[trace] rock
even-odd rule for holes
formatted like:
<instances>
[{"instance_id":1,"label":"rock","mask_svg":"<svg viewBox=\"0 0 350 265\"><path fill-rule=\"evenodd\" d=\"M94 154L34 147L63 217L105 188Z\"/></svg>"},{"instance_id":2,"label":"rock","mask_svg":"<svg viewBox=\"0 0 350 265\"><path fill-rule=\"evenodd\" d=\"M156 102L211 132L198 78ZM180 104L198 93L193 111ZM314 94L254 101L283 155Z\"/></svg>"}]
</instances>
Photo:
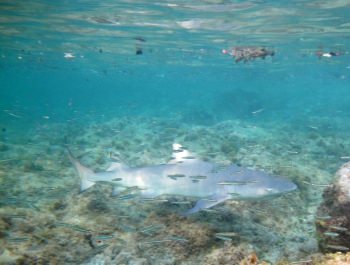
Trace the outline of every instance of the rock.
<instances>
[{"instance_id":1,"label":"rock","mask_svg":"<svg viewBox=\"0 0 350 265\"><path fill-rule=\"evenodd\" d=\"M9 150L9 147L5 144L0 142L0 152L3 152Z\"/></svg>"},{"instance_id":2,"label":"rock","mask_svg":"<svg viewBox=\"0 0 350 265\"><path fill-rule=\"evenodd\" d=\"M316 227L319 243L320 250L324 252L346 252L350 250L350 161L341 167L336 174L334 182L331 186L326 188L323 194L323 201L319 207L317 213Z\"/></svg>"}]
</instances>

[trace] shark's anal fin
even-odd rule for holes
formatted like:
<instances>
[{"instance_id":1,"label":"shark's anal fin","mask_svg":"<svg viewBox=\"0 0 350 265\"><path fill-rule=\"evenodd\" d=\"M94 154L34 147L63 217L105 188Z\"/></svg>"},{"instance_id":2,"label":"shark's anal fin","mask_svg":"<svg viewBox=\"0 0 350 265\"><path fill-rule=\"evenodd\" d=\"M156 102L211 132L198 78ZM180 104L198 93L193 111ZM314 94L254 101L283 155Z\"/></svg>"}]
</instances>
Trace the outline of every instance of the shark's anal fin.
<instances>
[{"instance_id":1,"label":"shark's anal fin","mask_svg":"<svg viewBox=\"0 0 350 265\"><path fill-rule=\"evenodd\" d=\"M67 148L68 155L69 159L74 166L78 173L81 181L80 192L82 192L91 187L96 184L95 183L95 182L90 180L95 174L96 173L92 170L84 166L76 159L74 157L69 149Z\"/></svg>"},{"instance_id":2,"label":"shark's anal fin","mask_svg":"<svg viewBox=\"0 0 350 265\"><path fill-rule=\"evenodd\" d=\"M197 201L196 205L183 214L183 216L188 216L201 210L210 208L231 198L231 196L227 194L215 194L207 198L201 199Z\"/></svg>"}]
</instances>

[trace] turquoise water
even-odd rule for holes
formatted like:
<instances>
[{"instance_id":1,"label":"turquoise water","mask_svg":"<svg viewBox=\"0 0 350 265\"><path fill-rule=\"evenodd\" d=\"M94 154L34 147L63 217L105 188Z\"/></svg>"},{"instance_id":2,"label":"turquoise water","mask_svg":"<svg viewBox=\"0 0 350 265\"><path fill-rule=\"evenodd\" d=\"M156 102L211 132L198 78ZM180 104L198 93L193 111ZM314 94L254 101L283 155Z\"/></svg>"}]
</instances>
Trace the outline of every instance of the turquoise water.
<instances>
[{"instance_id":1,"label":"turquoise water","mask_svg":"<svg viewBox=\"0 0 350 265\"><path fill-rule=\"evenodd\" d=\"M320 202L324 184L331 182L336 171L350 155L350 120L349 1L226 1L222 0L190 1L64 1L41 1L1 1L0 6L0 216L0 263L15 264L21 260L34 264L40 260L49 264L239 264L241 257L256 252L260 259L274 263L303 260L318 251L314 225L316 210ZM119 200L111 196L112 184L102 182L83 193L79 193L79 178L69 161L65 149L67 145L83 164L97 171L105 170L116 157L132 167L166 163L171 156L171 144L178 141L203 159L222 165L236 164L283 176L299 185L298 191L270 200L236 201L232 200L214 207L215 213L203 212L184 219L180 214L190 206L170 203L185 200L180 197L165 198L170 202L141 203L136 200ZM275 55L239 63L221 50L236 46L265 47L275 51ZM215 233L234 232L231 241L217 239ZM155 225L157 231L149 234L140 232L149 225ZM327 57L328 52L337 52L339 56ZM100 240L99 235L109 235L114 237ZM177 236L168 241L158 242L170 236ZM184 198L194 205L194 198Z\"/></svg>"}]
</instances>

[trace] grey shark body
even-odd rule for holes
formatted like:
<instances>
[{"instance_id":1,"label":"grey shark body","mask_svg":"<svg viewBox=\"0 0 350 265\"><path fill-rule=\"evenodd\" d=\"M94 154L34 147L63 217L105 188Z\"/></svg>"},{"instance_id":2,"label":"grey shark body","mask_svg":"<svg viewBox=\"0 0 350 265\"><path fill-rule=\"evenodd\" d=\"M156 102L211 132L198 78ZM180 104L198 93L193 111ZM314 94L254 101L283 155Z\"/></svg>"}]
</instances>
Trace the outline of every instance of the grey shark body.
<instances>
[{"instance_id":1,"label":"grey shark body","mask_svg":"<svg viewBox=\"0 0 350 265\"><path fill-rule=\"evenodd\" d=\"M256 199L264 197L277 195L297 189L295 183L277 176L272 176L266 173L233 165L228 166L219 170L217 165L213 163L200 160L196 158L178 144L173 144L173 159L165 164L135 168L131 168L119 163L113 163L107 171L96 173L82 165L70 153L69 157L78 172L81 180L81 191L88 189L97 182L102 181L113 182L116 186L116 190L138 186L139 190L139 194L141 198L155 198L161 195L175 195L190 196L199 198L194 208L187 211L184 215L187 215L209 208L229 199L241 200L248 199Z\"/></svg>"}]
</instances>

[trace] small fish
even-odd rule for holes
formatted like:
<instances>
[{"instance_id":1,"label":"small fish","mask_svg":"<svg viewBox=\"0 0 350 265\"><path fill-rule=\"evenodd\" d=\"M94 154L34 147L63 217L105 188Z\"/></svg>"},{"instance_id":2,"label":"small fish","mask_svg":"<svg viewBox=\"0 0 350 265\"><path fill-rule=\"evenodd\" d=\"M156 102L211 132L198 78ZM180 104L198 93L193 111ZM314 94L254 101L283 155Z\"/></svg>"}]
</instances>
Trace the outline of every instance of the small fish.
<instances>
[{"instance_id":1,"label":"small fish","mask_svg":"<svg viewBox=\"0 0 350 265\"><path fill-rule=\"evenodd\" d=\"M204 176L199 175L195 176L189 176L189 178L196 180L202 180L207 178L207 176Z\"/></svg>"},{"instance_id":2,"label":"small fish","mask_svg":"<svg viewBox=\"0 0 350 265\"><path fill-rule=\"evenodd\" d=\"M213 199L207 198L203 198L202 200L210 202L216 202L218 201Z\"/></svg>"},{"instance_id":3,"label":"small fish","mask_svg":"<svg viewBox=\"0 0 350 265\"><path fill-rule=\"evenodd\" d=\"M344 231L348 231L348 229L344 227L338 226L337 226L331 225L333 226L328 226L329 228L335 230L342 231L346 232Z\"/></svg>"},{"instance_id":4,"label":"small fish","mask_svg":"<svg viewBox=\"0 0 350 265\"><path fill-rule=\"evenodd\" d=\"M198 179L194 179L193 178L192 183L199 183L199 180Z\"/></svg>"},{"instance_id":5,"label":"small fish","mask_svg":"<svg viewBox=\"0 0 350 265\"><path fill-rule=\"evenodd\" d=\"M135 232L136 230L136 228L134 227L123 224L122 224L119 226L122 231L127 232Z\"/></svg>"},{"instance_id":6,"label":"small fish","mask_svg":"<svg viewBox=\"0 0 350 265\"><path fill-rule=\"evenodd\" d=\"M94 236L94 239L97 240L108 240L113 238L115 236L111 235L98 235Z\"/></svg>"},{"instance_id":7,"label":"small fish","mask_svg":"<svg viewBox=\"0 0 350 265\"><path fill-rule=\"evenodd\" d=\"M71 228L73 230L78 231L76 232L89 233L93 231L88 229L87 229L77 225L71 225L70 229Z\"/></svg>"},{"instance_id":8,"label":"small fish","mask_svg":"<svg viewBox=\"0 0 350 265\"><path fill-rule=\"evenodd\" d=\"M141 198L140 200L144 202L168 202L168 200L166 199L149 198Z\"/></svg>"},{"instance_id":9,"label":"small fish","mask_svg":"<svg viewBox=\"0 0 350 265\"><path fill-rule=\"evenodd\" d=\"M323 233L325 236L330 237L338 237L339 235L340 234L333 232L327 231Z\"/></svg>"},{"instance_id":10,"label":"small fish","mask_svg":"<svg viewBox=\"0 0 350 265\"><path fill-rule=\"evenodd\" d=\"M167 242L174 241L170 239L163 239L162 240L158 240L144 241L140 243L142 244L155 244Z\"/></svg>"},{"instance_id":11,"label":"small fish","mask_svg":"<svg viewBox=\"0 0 350 265\"><path fill-rule=\"evenodd\" d=\"M345 160L350 159L350 156L343 156L341 157L340 158L340 159L344 159Z\"/></svg>"},{"instance_id":12,"label":"small fish","mask_svg":"<svg viewBox=\"0 0 350 265\"><path fill-rule=\"evenodd\" d=\"M24 214L14 214L10 215L6 215L5 217L13 219L25 219L26 217L26 215Z\"/></svg>"},{"instance_id":13,"label":"small fish","mask_svg":"<svg viewBox=\"0 0 350 265\"><path fill-rule=\"evenodd\" d=\"M186 201L173 201L175 202L171 202L171 204L178 205L189 204L192 202Z\"/></svg>"},{"instance_id":14,"label":"small fish","mask_svg":"<svg viewBox=\"0 0 350 265\"><path fill-rule=\"evenodd\" d=\"M303 264L307 264L311 262L312 262L311 258L310 260L303 260L291 262L288 264L298 264L302 265Z\"/></svg>"},{"instance_id":15,"label":"small fish","mask_svg":"<svg viewBox=\"0 0 350 265\"><path fill-rule=\"evenodd\" d=\"M214 209L203 209L201 210L209 213L218 213L218 211Z\"/></svg>"},{"instance_id":16,"label":"small fish","mask_svg":"<svg viewBox=\"0 0 350 265\"><path fill-rule=\"evenodd\" d=\"M27 241L30 239L27 237L10 237L6 239L8 240L7 241L10 243L22 243Z\"/></svg>"},{"instance_id":17,"label":"small fish","mask_svg":"<svg viewBox=\"0 0 350 265\"><path fill-rule=\"evenodd\" d=\"M185 175L181 174L175 174L171 175L166 175L170 178L176 180L178 178L187 177Z\"/></svg>"},{"instance_id":18,"label":"small fish","mask_svg":"<svg viewBox=\"0 0 350 265\"><path fill-rule=\"evenodd\" d=\"M7 112L7 114L16 118L22 118L22 117L13 113L9 112Z\"/></svg>"},{"instance_id":19,"label":"small fish","mask_svg":"<svg viewBox=\"0 0 350 265\"><path fill-rule=\"evenodd\" d=\"M317 184L305 181L301 181L304 183L312 186L321 187L329 187L333 185L329 184Z\"/></svg>"},{"instance_id":20,"label":"small fish","mask_svg":"<svg viewBox=\"0 0 350 265\"><path fill-rule=\"evenodd\" d=\"M195 159L197 157L191 156L184 156L186 157L182 157L182 159Z\"/></svg>"},{"instance_id":21,"label":"small fish","mask_svg":"<svg viewBox=\"0 0 350 265\"><path fill-rule=\"evenodd\" d=\"M220 232L215 234L216 236L231 237L237 236L237 233L233 232Z\"/></svg>"},{"instance_id":22,"label":"small fish","mask_svg":"<svg viewBox=\"0 0 350 265\"><path fill-rule=\"evenodd\" d=\"M105 244L100 246L99 246L93 249L93 252L96 253L100 252L107 248L109 245L110 244Z\"/></svg>"},{"instance_id":23,"label":"small fish","mask_svg":"<svg viewBox=\"0 0 350 265\"><path fill-rule=\"evenodd\" d=\"M329 220L333 217L329 216L316 216L315 218L319 220Z\"/></svg>"},{"instance_id":24,"label":"small fish","mask_svg":"<svg viewBox=\"0 0 350 265\"><path fill-rule=\"evenodd\" d=\"M231 241L233 240L229 237L215 235L216 238L224 241Z\"/></svg>"},{"instance_id":25,"label":"small fish","mask_svg":"<svg viewBox=\"0 0 350 265\"><path fill-rule=\"evenodd\" d=\"M67 223L62 222L59 222L55 223L55 226L58 227L63 227L71 229L79 232L88 233L92 232L92 230L87 229L80 226Z\"/></svg>"},{"instance_id":26,"label":"small fish","mask_svg":"<svg viewBox=\"0 0 350 265\"><path fill-rule=\"evenodd\" d=\"M327 248L341 251L348 251L349 249L349 248L344 246L338 245L326 245Z\"/></svg>"},{"instance_id":27,"label":"small fish","mask_svg":"<svg viewBox=\"0 0 350 265\"><path fill-rule=\"evenodd\" d=\"M121 181L123 179L121 178L116 178L112 179L112 181Z\"/></svg>"},{"instance_id":28,"label":"small fish","mask_svg":"<svg viewBox=\"0 0 350 265\"><path fill-rule=\"evenodd\" d=\"M246 185L252 183L256 183L259 181L257 180L252 180L250 181L227 181L219 182L218 185Z\"/></svg>"},{"instance_id":29,"label":"small fish","mask_svg":"<svg viewBox=\"0 0 350 265\"><path fill-rule=\"evenodd\" d=\"M3 163L11 161L18 160L13 158L12 159L8 159L0 160L0 163Z\"/></svg>"},{"instance_id":30,"label":"small fish","mask_svg":"<svg viewBox=\"0 0 350 265\"><path fill-rule=\"evenodd\" d=\"M250 112L253 114L257 114L265 110L263 109L265 108L262 108L255 111Z\"/></svg>"},{"instance_id":31,"label":"small fish","mask_svg":"<svg viewBox=\"0 0 350 265\"><path fill-rule=\"evenodd\" d=\"M189 240L183 237L175 236L170 236L165 239L167 239L175 241L184 242L188 242Z\"/></svg>"},{"instance_id":32,"label":"small fish","mask_svg":"<svg viewBox=\"0 0 350 265\"><path fill-rule=\"evenodd\" d=\"M238 193L232 192L228 194L231 195L233 197L238 197L241 195Z\"/></svg>"},{"instance_id":33,"label":"small fish","mask_svg":"<svg viewBox=\"0 0 350 265\"><path fill-rule=\"evenodd\" d=\"M116 198L118 200L127 200L135 198L136 195L134 194L125 194L127 195L122 195Z\"/></svg>"},{"instance_id":34,"label":"small fish","mask_svg":"<svg viewBox=\"0 0 350 265\"><path fill-rule=\"evenodd\" d=\"M145 227L140 230L141 233L151 234L160 230L164 228L165 226L161 224L156 224L152 225Z\"/></svg>"}]
</instances>

